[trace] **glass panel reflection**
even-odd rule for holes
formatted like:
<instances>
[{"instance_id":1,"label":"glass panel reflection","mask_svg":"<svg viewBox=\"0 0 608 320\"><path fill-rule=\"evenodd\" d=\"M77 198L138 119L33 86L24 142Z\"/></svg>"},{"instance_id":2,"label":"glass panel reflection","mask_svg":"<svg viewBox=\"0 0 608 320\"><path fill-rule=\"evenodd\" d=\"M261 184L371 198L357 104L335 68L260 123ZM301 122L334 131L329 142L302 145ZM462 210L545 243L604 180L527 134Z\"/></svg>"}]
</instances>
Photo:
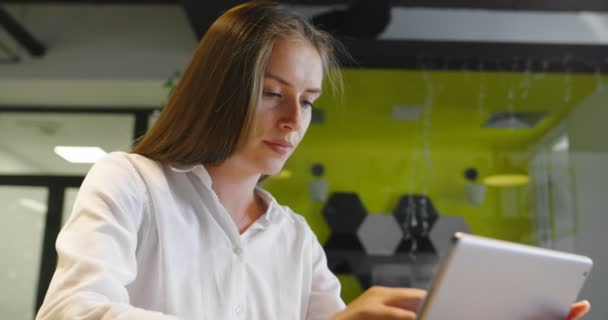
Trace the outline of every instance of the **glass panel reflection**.
<instances>
[{"instance_id":1,"label":"glass panel reflection","mask_svg":"<svg viewBox=\"0 0 608 320\"><path fill-rule=\"evenodd\" d=\"M25 320L31 320L34 316L34 310L37 293L40 262L42 250L42 242L47 209L47 189L34 187L16 187L0 186L0 201L3 205L2 216L2 222L0 226L0 318L4 319Z\"/></svg>"}]
</instances>

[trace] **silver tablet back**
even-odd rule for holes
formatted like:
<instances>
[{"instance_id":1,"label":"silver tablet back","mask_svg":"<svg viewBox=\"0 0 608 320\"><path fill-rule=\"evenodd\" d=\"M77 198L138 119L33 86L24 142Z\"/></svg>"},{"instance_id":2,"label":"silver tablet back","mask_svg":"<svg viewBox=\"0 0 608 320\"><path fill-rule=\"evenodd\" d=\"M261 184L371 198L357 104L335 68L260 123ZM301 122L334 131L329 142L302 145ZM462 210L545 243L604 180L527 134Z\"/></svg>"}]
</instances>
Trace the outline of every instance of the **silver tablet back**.
<instances>
[{"instance_id":1,"label":"silver tablet back","mask_svg":"<svg viewBox=\"0 0 608 320\"><path fill-rule=\"evenodd\" d=\"M449 253L444 258L430 291L419 312L418 320L445 320L449 319L464 320L561 320L566 319L570 306L575 300L592 266L592 261L587 257L459 233L456 233Z\"/></svg>"}]
</instances>

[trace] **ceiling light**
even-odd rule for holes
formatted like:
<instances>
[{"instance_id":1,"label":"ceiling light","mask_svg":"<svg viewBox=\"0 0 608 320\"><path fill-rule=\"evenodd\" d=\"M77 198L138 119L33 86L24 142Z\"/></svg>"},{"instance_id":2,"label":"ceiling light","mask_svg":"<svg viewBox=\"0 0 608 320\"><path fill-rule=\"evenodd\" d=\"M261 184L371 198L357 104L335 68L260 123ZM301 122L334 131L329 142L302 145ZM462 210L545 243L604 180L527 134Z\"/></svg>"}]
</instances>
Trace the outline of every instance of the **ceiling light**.
<instances>
[{"instance_id":1,"label":"ceiling light","mask_svg":"<svg viewBox=\"0 0 608 320\"><path fill-rule=\"evenodd\" d=\"M529 184L530 180L529 176L524 174L498 174L492 175L484 178L483 183L488 186L497 187L506 187L523 186Z\"/></svg>"},{"instance_id":2,"label":"ceiling light","mask_svg":"<svg viewBox=\"0 0 608 320\"><path fill-rule=\"evenodd\" d=\"M47 209L47 205L37 200L32 199L28 198L20 198L18 201L20 205L33 211L39 213L46 213Z\"/></svg>"},{"instance_id":3,"label":"ceiling light","mask_svg":"<svg viewBox=\"0 0 608 320\"><path fill-rule=\"evenodd\" d=\"M59 146L54 147L54 152L69 162L74 163L93 163L106 154L104 150L98 147L79 147Z\"/></svg>"},{"instance_id":4,"label":"ceiling light","mask_svg":"<svg viewBox=\"0 0 608 320\"><path fill-rule=\"evenodd\" d=\"M495 112L490 115L487 121L482 126L488 128L511 129L531 129L535 127L545 116L545 114L540 112Z\"/></svg>"}]
</instances>

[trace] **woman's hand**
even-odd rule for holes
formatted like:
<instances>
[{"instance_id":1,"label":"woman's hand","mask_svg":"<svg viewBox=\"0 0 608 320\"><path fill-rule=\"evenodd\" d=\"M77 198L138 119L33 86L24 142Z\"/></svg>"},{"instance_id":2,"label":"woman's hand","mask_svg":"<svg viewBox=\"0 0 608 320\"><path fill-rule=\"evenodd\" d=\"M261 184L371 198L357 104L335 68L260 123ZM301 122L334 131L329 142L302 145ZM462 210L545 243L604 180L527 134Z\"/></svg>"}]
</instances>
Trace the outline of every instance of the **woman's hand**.
<instances>
[{"instance_id":1,"label":"woman's hand","mask_svg":"<svg viewBox=\"0 0 608 320\"><path fill-rule=\"evenodd\" d=\"M590 309L590 304L588 301L584 300L576 303L571 306L570 314L568 316L567 320L574 320L582 318Z\"/></svg>"},{"instance_id":2,"label":"woman's hand","mask_svg":"<svg viewBox=\"0 0 608 320\"><path fill-rule=\"evenodd\" d=\"M353 320L362 319L371 320L375 319L392 320L410 320L416 318L416 312L419 305L426 295L426 291L417 289L380 287L376 286L369 289L348 305L346 309L332 317L332 320Z\"/></svg>"},{"instance_id":3,"label":"woman's hand","mask_svg":"<svg viewBox=\"0 0 608 320\"><path fill-rule=\"evenodd\" d=\"M396 288L380 287L376 286L369 289L356 299L349 304L346 309L332 317L332 320L384 319L389 320L412 320L416 318L416 311L419 305L426 296L426 291L417 289L405 288ZM567 320L576 320L581 318L590 311L590 302L583 300L572 305Z\"/></svg>"}]
</instances>

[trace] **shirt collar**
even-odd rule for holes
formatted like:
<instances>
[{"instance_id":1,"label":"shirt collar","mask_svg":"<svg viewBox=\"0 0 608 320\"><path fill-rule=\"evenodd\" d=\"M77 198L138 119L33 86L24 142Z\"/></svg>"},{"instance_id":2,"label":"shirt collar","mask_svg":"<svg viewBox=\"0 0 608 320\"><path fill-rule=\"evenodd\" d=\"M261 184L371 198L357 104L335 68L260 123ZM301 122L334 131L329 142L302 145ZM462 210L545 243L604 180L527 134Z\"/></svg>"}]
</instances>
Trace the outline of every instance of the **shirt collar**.
<instances>
[{"instance_id":1,"label":"shirt collar","mask_svg":"<svg viewBox=\"0 0 608 320\"><path fill-rule=\"evenodd\" d=\"M285 208L278 204L275 198L267 191L258 186L256 189L256 193L264 200L267 205L267 210L263 218L272 223L278 223L282 218L287 217L291 222L295 222L294 221L290 214L287 213Z\"/></svg>"},{"instance_id":2,"label":"shirt collar","mask_svg":"<svg viewBox=\"0 0 608 320\"><path fill-rule=\"evenodd\" d=\"M262 198L267 205L267 210L262 219L272 223L277 223L284 217L286 217L293 222L293 218L286 212L286 209L279 205L274 197L267 191L258 186L255 189L256 193ZM210 176L204 165L200 164L196 165L184 165L174 164L169 166L172 171L186 173L192 172L199 177L207 188L211 189L212 185L212 181Z\"/></svg>"},{"instance_id":3,"label":"shirt collar","mask_svg":"<svg viewBox=\"0 0 608 320\"><path fill-rule=\"evenodd\" d=\"M201 164L193 165L185 165L175 164L170 166L171 170L184 173L192 172L198 176L206 187L211 188L212 184L211 178L208 172L205 167Z\"/></svg>"}]
</instances>

